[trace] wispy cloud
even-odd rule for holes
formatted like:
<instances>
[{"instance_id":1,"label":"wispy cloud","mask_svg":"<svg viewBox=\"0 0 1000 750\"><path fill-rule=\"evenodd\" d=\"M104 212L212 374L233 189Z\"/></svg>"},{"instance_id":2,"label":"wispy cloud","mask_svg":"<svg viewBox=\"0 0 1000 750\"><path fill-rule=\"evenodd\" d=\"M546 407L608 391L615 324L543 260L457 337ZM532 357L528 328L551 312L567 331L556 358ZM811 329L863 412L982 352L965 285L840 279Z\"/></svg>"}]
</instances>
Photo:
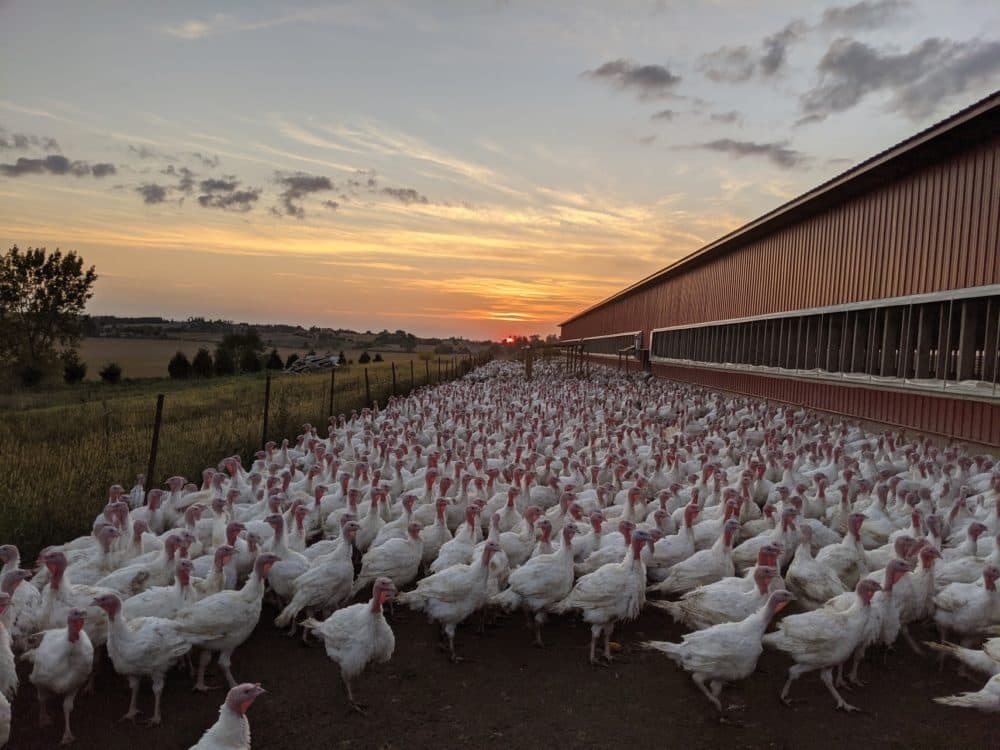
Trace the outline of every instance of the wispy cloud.
<instances>
[{"instance_id":1,"label":"wispy cloud","mask_svg":"<svg viewBox=\"0 0 1000 750\"><path fill-rule=\"evenodd\" d=\"M595 69L584 71L581 75L592 80L606 82L619 89L635 92L641 100L662 98L670 95L672 91L681 82L681 77L662 65L656 64L639 64L629 59L617 59L604 63Z\"/></svg>"},{"instance_id":2,"label":"wispy cloud","mask_svg":"<svg viewBox=\"0 0 1000 750\"><path fill-rule=\"evenodd\" d=\"M684 148L689 148L719 152L727 154L737 159L747 157L758 157L765 158L777 166L786 169L802 165L807 161L806 155L800 151L789 148L787 141L777 142L758 142L738 140L726 138L692 145Z\"/></svg>"},{"instance_id":3,"label":"wispy cloud","mask_svg":"<svg viewBox=\"0 0 1000 750\"><path fill-rule=\"evenodd\" d=\"M18 158L14 164L0 164L0 175L8 177L18 177L32 174L69 175L77 177L88 176L100 178L116 174L116 167L110 163L95 163L79 160L71 160L61 155L50 155L43 158Z\"/></svg>"}]
</instances>

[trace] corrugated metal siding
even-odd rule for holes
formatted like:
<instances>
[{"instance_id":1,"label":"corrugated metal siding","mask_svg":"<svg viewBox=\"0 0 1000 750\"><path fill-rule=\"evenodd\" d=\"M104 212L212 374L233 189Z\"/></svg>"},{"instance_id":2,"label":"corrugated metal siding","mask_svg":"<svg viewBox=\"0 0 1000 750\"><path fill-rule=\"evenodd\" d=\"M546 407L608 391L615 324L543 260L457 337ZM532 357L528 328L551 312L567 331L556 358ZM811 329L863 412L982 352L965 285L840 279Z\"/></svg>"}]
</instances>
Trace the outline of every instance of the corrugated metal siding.
<instances>
[{"instance_id":1,"label":"corrugated metal siding","mask_svg":"<svg viewBox=\"0 0 1000 750\"><path fill-rule=\"evenodd\" d=\"M651 368L656 375L720 390L741 393L873 421L902 426L909 429L992 446L1000 446L1000 405L946 397L802 381L789 378L776 378L747 373L668 365L654 364Z\"/></svg>"},{"instance_id":2,"label":"corrugated metal siding","mask_svg":"<svg viewBox=\"0 0 1000 750\"><path fill-rule=\"evenodd\" d=\"M685 272L606 304L563 326L562 337L571 339L638 329L648 332L657 327L743 317L873 299L1000 283L1000 135L989 142L754 242L740 249L695 265Z\"/></svg>"}]
</instances>

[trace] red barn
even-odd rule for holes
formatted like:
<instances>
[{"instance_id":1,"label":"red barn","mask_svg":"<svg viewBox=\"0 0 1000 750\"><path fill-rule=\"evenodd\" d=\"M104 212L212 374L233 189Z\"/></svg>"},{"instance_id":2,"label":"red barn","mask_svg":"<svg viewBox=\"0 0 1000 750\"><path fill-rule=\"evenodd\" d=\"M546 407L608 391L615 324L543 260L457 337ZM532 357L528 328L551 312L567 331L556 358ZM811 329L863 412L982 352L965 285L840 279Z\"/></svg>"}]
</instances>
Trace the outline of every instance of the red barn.
<instances>
[{"instance_id":1,"label":"red barn","mask_svg":"<svg viewBox=\"0 0 1000 750\"><path fill-rule=\"evenodd\" d=\"M562 340L578 342L588 358L611 361L638 337L652 372L683 381L991 445L1000 443L1000 96L1000 91L914 136L562 322Z\"/></svg>"}]
</instances>

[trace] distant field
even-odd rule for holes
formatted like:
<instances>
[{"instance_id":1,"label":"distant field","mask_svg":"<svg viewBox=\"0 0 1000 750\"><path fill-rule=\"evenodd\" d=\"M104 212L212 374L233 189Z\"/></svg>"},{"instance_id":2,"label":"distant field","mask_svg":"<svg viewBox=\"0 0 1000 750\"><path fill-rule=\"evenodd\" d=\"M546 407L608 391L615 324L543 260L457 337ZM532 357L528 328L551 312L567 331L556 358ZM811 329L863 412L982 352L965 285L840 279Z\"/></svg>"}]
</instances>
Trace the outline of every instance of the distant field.
<instances>
[{"instance_id":1,"label":"distant field","mask_svg":"<svg viewBox=\"0 0 1000 750\"><path fill-rule=\"evenodd\" d=\"M205 347L214 352L217 340L114 338L85 338L80 345L81 358L88 364L88 380L97 380L99 371L109 362L117 362L122 368L124 378L167 377L167 364L177 351L183 351L191 360L199 348ZM284 360L293 352L302 356L310 347L291 347L278 345L277 350ZM417 358L417 353L382 353L386 361L406 361ZM362 350L344 350L347 357L356 361Z\"/></svg>"}]
</instances>

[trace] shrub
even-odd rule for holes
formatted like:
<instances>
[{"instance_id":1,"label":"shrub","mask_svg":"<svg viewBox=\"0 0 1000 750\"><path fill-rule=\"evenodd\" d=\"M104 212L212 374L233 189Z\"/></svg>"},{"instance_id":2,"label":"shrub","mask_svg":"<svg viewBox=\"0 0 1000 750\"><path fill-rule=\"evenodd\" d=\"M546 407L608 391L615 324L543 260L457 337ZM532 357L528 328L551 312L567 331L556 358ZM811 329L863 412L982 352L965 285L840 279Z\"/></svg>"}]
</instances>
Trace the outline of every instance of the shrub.
<instances>
[{"instance_id":1,"label":"shrub","mask_svg":"<svg viewBox=\"0 0 1000 750\"><path fill-rule=\"evenodd\" d=\"M75 384L80 382L86 377L87 367L86 363L81 361L77 351L72 349L64 352L61 358L63 363L63 373L64 381L68 384Z\"/></svg>"},{"instance_id":2,"label":"shrub","mask_svg":"<svg viewBox=\"0 0 1000 750\"><path fill-rule=\"evenodd\" d=\"M217 348L215 353L214 368L216 375L224 376L236 374L236 362L230 349Z\"/></svg>"},{"instance_id":3,"label":"shrub","mask_svg":"<svg viewBox=\"0 0 1000 750\"><path fill-rule=\"evenodd\" d=\"M378 363L378 362L382 362L384 361L382 356L381 353L376 353L372 361Z\"/></svg>"},{"instance_id":4,"label":"shrub","mask_svg":"<svg viewBox=\"0 0 1000 750\"><path fill-rule=\"evenodd\" d=\"M215 368L215 364L211 355L207 348L199 348L191 364L191 371L194 376L199 377L211 377Z\"/></svg>"},{"instance_id":5,"label":"shrub","mask_svg":"<svg viewBox=\"0 0 1000 750\"><path fill-rule=\"evenodd\" d=\"M287 359L285 363L286 368L290 367L296 362L300 359L299 354L292 352L294 353L289 354Z\"/></svg>"},{"instance_id":6,"label":"shrub","mask_svg":"<svg viewBox=\"0 0 1000 750\"><path fill-rule=\"evenodd\" d=\"M265 367L269 370L280 370L284 368L284 364L276 349L272 349L268 357Z\"/></svg>"},{"instance_id":7,"label":"shrub","mask_svg":"<svg viewBox=\"0 0 1000 750\"><path fill-rule=\"evenodd\" d=\"M103 382L110 384L116 384L120 382L122 374L122 369L116 362L109 362L99 373L99 374Z\"/></svg>"},{"instance_id":8,"label":"shrub","mask_svg":"<svg viewBox=\"0 0 1000 750\"><path fill-rule=\"evenodd\" d=\"M32 387L38 385L44 377L45 373L44 369L34 364L27 364L19 369L18 374L20 380L23 386L28 387Z\"/></svg>"},{"instance_id":9,"label":"shrub","mask_svg":"<svg viewBox=\"0 0 1000 750\"><path fill-rule=\"evenodd\" d=\"M343 350L339 351L338 364L341 365L348 365L348 360Z\"/></svg>"},{"instance_id":10,"label":"shrub","mask_svg":"<svg viewBox=\"0 0 1000 750\"><path fill-rule=\"evenodd\" d=\"M171 379L186 379L190 377L192 372L192 365L186 356L182 351L178 351L171 359L168 364L168 373Z\"/></svg>"},{"instance_id":11,"label":"shrub","mask_svg":"<svg viewBox=\"0 0 1000 750\"><path fill-rule=\"evenodd\" d=\"M257 354L253 351L248 349L249 350L245 350L240 360L240 370L243 372L259 372L261 369L261 361Z\"/></svg>"},{"instance_id":12,"label":"shrub","mask_svg":"<svg viewBox=\"0 0 1000 750\"><path fill-rule=\"evenodd\" d=\"M371 357L367 351L364 351L358 358L358 364L366 364L371 361Z\"/></svg>"},{"instance_id":13,"label":"shrub","mask_svg":"<svg viewBox=\"0 0 1000 750\"><path fill-rule=\"evenodd\" d=\"M418 358L423 361L431 361L435 358L433 352L427 351L423 351L418 353Z\"/></svg>"}]
</instances>

